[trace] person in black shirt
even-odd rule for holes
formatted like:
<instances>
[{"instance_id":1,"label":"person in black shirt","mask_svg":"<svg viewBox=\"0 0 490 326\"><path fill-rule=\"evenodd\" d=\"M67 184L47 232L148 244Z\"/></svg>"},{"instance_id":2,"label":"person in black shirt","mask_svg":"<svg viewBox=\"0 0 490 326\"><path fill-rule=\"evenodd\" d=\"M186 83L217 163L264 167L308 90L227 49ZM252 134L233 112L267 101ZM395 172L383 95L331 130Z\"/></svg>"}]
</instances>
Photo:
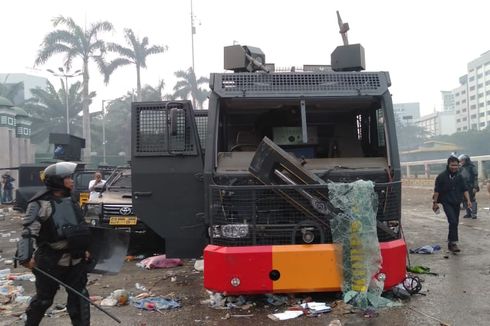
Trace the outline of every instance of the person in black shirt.
<instances>
[{"instance_id":1,"label":"person in black shirt","mask_svg":"<svg viewBox=\"0 0 490 326\"><path fill-rule=\"evenodd\" d=\"M459 168L459 162L458 158L454 156L450 156L447 161L446 170L439 174L436 179L433 196L433 205L432 209L436 212L439 208L439 204L441 202L449 224L448 243L448 249L453 252L459 252L460 250L457 245L458 237L458 229L460 209L461 201L465 200L467 207L471 208L472 203L471 203L467 187L462 175L458 172Z\"/></svg>"}]
</instances>

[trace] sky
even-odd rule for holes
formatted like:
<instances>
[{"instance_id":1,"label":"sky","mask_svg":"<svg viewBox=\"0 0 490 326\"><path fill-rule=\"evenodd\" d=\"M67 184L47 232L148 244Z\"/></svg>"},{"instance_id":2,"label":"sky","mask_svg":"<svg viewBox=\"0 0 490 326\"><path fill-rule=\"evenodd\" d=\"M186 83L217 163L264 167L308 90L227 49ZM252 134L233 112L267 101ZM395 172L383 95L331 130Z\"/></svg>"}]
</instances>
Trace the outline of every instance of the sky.
<instances>
[{"instance_id":1,"label":"sky","mask_svg":"<svg viewBox=\"0 0 490 326\"><path fill-rule=\"evenodd\" d=\"M442 109L441 90L451 90L459 85L458 79L467 72L467 63L490 49L490 18L490 0L445 1L347 0L304 0L300 1L282 0L193 0L194 23L196 27L194 38L195 69L197 76L208 76L212 72L223 72L223 47L235 43L259 47L265 53L267 62L275 63L277 67L300 66L304 64L330 64L330 55L334 48L342 43L337 22L336 10L340 11L343 21L350 24L348 35L350 44L361 43L365 49L367 71L389 71L392 83L391 91L394 103L419 102L422 115ZM190 0L143 0L128 2L108 0L61 1L57 0L38 1L16 0L2 3L0 63L0 73L25 73L48 78L55 86L60 87L60 81L45 70L63 66L63 56L53 56L45 65L32 67L44 36L53 30L52 18L60 15L73 18L80 26L89 26L95 22L106 20L114 25L116 31L100 35L103 39L124 44L123 28L131 28L139 38L147 36L151 45L168 45L167 53L147 57L147 70L142 71L142 84L156 85L162 78L165 82L165 93L171 93L176 80L173 72L187 69L192 66ZM113 74L107 86L93 63L90 67L90 90L98 92L90 111L100 111L102 101L117 98L136 88L136 74L134 66L122 67ZM81 69L81 61L75 61L72 70Z\"/></svg>"}]
</instances>

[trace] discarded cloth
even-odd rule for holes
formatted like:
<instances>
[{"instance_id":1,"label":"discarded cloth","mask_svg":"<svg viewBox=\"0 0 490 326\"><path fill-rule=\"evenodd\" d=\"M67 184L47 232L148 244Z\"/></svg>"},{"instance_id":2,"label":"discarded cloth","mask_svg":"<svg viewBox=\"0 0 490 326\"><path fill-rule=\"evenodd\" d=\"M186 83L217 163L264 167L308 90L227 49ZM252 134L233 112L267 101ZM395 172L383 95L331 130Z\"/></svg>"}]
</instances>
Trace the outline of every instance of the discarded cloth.
<instances>
[{"instance_id":1,"label":"discarded cloth","mask_svg":"<svg viewBox=\"0 0 490 326\"><path fill-rule=\"evenodd\" d=\"M410 249L409 252L413 254L431 254L440 250L441 250L441 246L436 244L437 245L427 245L413 249Z\"/></svg>"},{"instance_id":2,"label":"discarded cloth","mask_svg":"<svg viewBox=\"0 0 490 326\"><path fill-rule=\"evenodd\" d=\"M160 297L149 297L139 300L133 300L132 302L133 306L139 309L142 309L150 311L157 310L164 310L178 308L181 306L179 303L171 299L168 299Z\"/></svg>"},{"instance_id":3,"label":"discarded cloth","mask_svg":"<svg viewBox=\"0 0 490 326\"><path fill-rule=\"evenodd\" d=\"M407 266L407 271L410 272L418 274L426 274L433 275L437 276L439 274L430 271L430 268L425 266L417 265L415 266Z\"/></svg>"},{"instance_id":4,"label":"discarded cloth","mask_svg":"<svg viewBox=\"0 0 490 326\"><path fill-rule=\"evenodd\" d=\"M179 266L183 265L183 263L181 259L177 258L166 258L166 255L157 255L159 256L154 256L144 259L138 263L136 265L143 268L150 269L167 268Z\"/></svg>"}]
</instances>

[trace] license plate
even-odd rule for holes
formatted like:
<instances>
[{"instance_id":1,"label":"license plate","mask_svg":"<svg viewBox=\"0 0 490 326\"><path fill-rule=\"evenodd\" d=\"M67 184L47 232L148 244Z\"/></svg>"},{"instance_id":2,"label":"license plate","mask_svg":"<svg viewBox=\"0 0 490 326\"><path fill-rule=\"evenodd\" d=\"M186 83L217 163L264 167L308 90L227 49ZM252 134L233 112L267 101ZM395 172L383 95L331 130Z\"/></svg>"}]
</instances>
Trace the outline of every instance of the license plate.
<instances>
[{"instance_id":1,"label":"license plate","mask_svg":"<svg viewBox=\"0 0 490 326\"><path fill-rule=\"evenodd\" d=\"M79 196L79 202L81 206L88 202L89 198L89 193L87 192L81 192Z\"/></svg>"},{"instance_id":2,"label":"license plate","mask_svg":"<svg viewBox=\"0 0 490 326\"><path fill-rule=\"evenodd\" d=\"M117 216L111 216L109 222L110 225L136 225L137 223L137 217L135 216L127 216L123 217Z\"/></svg>"}]
</instances>

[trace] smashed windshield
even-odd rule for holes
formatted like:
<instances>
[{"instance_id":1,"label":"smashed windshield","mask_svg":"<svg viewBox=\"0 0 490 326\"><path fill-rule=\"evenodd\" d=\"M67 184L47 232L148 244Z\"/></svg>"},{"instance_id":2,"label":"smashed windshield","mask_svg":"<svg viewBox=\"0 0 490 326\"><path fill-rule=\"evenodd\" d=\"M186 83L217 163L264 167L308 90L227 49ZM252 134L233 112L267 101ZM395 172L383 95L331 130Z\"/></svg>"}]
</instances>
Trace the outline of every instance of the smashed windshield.
<instances>
[{"instance_id":1,"label":"smashed windshield","mask_svg":"<svg viewBox=\"0 0 490 326\"><path fill-rule=\"evenodd\" d=\"M121 169L123 170L118 170L114 171L107 182L108 186L107 185L107 189L113 190L122 189L131 189L131 170L129 169Z\"/></svg>"}]
</instances>

